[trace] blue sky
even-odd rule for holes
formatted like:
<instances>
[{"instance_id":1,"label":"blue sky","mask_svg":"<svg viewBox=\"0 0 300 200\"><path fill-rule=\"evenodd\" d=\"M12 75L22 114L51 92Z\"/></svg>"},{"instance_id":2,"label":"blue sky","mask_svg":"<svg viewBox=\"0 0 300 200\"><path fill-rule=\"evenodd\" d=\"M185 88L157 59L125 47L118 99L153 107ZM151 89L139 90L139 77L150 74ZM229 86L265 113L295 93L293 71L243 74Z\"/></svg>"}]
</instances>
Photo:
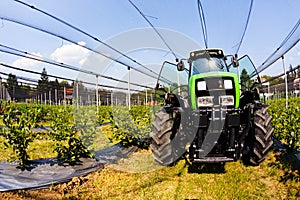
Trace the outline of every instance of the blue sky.
<instances>
[{"instance_id":1,"label":"blue sky","mask_svg":"<svg viewBox=\"0 0 300 200\"><path fill-rule=\"evenodd\" d=\"M139 28L149 28L149 24L143 19L127 0L88 0L84 1L64 0L53 0L49 1L39 0L23 0L27 3L56 16L102 40L107 41L116 36L128 31ZM246 34L238 55L248 54L257 67L277 48L299 19L300 0L254 0L252 13ZM0 23L0 44L9 46L51 59L84 68L83 62L89 54L88 50L75 45L51 35L3 20ZM208 33L208 46L212 48L216 47L225 49L225 53L233 53L233 47L239 39L244 28L250 1L246 0L202 0ZM197 7L196 0L132 0L157 28L165 28L186 36L198 44L201 49L204 45ZM75 41L90 48L95 48L100 44L38 12L11 0L0 0L0 16L16 20L42 28ZM49 74L72 78L76 78L76 73L53 66L14 56L0 52L0 62L18 67L39 71L45 66ZM141 63L145 62L152 63L149 55L158 57L153 58L152 65L161 63L166 59L174 59L161 53L144 55L140 54L129 54ZM285 57L286 66L300 64L300 45L298 44ZM277 62L262 74L276 75L282 72L282 62ZM14 73L18 75L36 78L39 79L39 75L31 75L0 66L1 71ZM144 35L137 35L136 40L143 39ZM124 47L130 41L124 41ZM169 35L163 35L167 40Z\"/></svg>"}]
</instances>

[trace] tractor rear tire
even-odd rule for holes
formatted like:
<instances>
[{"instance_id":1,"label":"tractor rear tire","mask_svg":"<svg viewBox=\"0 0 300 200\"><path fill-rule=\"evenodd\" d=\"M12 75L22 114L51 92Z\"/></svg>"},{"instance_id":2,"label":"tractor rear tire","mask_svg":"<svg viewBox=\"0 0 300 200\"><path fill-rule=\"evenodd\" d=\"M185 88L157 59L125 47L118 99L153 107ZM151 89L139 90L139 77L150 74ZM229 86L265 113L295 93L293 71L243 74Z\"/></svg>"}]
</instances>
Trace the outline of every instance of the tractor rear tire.
<instances>
[{"instance_id":1,"label":"tractor rear tire","mask_svg":"<svg viewBox=\"0 0 300 200\"><path fill-rule=\"evenodd\" d=\"M251 141L252 141L250 145L248 143L248 146L250 150L247 155L245 155L242 159L245 165L257 166L262 162L263 162L268 154L272 147L273 142L272 138L272 134L274 130L271 123L272 117L268 112L268 108L267 106L263 106L262 108L257 110L254 114L254 135Z\"/></svg>"},{"instance_id":2,"label":"tractor rear tire","mask_svg":"<svg viewBox=\"0 0 300 200\"><path fill-rule=\"evenodd\" d=\"M172 113L167 113L164 108L155 115L155 119L152 123L152 131L150 135L152 139L150 146L152 150L152 153L156 162L157 163L164 166L170 166L174 164L178 159L172 147L172 139L178 130L178 129L180 125L180 120L178 120L179 119L175 117L174 118Z\"/></svg>"}]
</instances>

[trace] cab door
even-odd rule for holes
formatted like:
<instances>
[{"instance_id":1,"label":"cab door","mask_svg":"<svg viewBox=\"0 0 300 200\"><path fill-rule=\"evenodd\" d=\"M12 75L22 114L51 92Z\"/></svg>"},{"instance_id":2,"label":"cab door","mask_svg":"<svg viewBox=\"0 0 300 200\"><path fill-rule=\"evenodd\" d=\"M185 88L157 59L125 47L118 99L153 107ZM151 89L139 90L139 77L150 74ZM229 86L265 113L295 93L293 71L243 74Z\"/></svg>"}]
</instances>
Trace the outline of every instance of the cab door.
<instances>
[{"instance_id":1,"label":"cab door","mask_svg":"<svg viewBox=\"0 0 300 200\"><path fill-rule=\"evenodd\" d=\"M167 62L164 62L160 71L159 76L157 83L157 87L158 87L169 93L172 93L181 96L186 96L188 91L188 72L187 70L179 71L177 69L177 65L166 61Z\"/></svg>"}]
</instances>

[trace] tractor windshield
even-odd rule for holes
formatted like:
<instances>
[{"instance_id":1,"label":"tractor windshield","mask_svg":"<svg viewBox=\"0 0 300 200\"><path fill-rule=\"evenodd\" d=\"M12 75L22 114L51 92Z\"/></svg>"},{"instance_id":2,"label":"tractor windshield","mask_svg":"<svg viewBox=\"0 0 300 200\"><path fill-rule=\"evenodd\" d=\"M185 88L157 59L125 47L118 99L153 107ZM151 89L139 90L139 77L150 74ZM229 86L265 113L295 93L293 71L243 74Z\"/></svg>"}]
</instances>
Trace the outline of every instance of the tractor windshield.
<instances>
[{"instance_id":1,"label":"tractor windshield","mask_svg":"<svg viewBox=\"0 0 300 200\"><path fill-rule=\"evenodd\" d=\"M202 73L213 72L219 71L222 72L226 71L226 66L224 60L220 58L210 57L209 58L205 57L200 57L196 59L191 61L191 75L194 75Z\"/></svg>"}]
</instances>

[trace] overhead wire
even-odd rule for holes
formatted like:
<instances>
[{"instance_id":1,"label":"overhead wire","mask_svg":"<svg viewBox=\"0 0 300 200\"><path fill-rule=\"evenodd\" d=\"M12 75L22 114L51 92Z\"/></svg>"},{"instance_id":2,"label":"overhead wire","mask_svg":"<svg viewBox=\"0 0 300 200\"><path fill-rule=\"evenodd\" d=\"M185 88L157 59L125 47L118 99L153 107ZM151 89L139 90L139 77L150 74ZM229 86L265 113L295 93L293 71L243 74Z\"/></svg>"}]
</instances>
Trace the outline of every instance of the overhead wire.
<instances>
[{"instance_id":1,"label":"overhead wire","mask_svg":"<svg viewBox=\"0 0 300 200\"><path fill-rule=\"evenodd\" d=\"M34 79L21 76L16 76L17 79L19 79L31 82L36 83L38 83L38 80ZM0 74L7 76L8 76L10 75L4 72L1 72L0 70Z\"/></svg>"},{"instance_id":2,"label":"overhead wire","mask_svg":"<svg viewBox=\"0 0 300 200\"><path fill-rule=\"evenodd\" d=\"M7 51L0 48L0 52L2 52L17 56L26 58L41 62L42 62L71 70L88 74L93 75L104 78L110 80L114 81L128 84L128 81L118 79L110 76L102 75L101 74L90 71L89 70L81 69L77 67L62 63L63 62L58 62L48 58L44 57L42 59L37 57L37 56L26 51L23 51L15 48L0 44L0 47L3 47L16 52ZM152 89L152 88L147 86L135 83L130 82L131 85L133 85L145 88Z\"/></svg>"},{"instance_id":3,"label":"overhead wire","mask_svg":"<svg viewBox=\"0 0 300 200\"><path fill-rule=\"evenodd\" d=\"M205 45L205 48L208 48L208 40L207 31L206 22L204 14L204 12L201 2L201 0L197 0L198 13L199 15L201 25L202 29L203 37Z\"/></svg>"},{"instance_id":4,"label":"overhead wire","mask_svg":"<svg viewBox=\"0 0 300 200\"><path fill-rule=\"evenodd\" d=\"M25 84L23 85L35 86L35 87L39 85L35 83L26 82L20 81L18 79L18 83L21 83L22 85ZM2 79L7 81L7 78L2 77ZM35 88L30 88L33 89ZM6 75L5 74L5 76L6 76Z\"/></svg>"},{"instance_id":5,"label":"overhead wire","mask_svg":"<svg viewBox=\"0 0 300 200\"><path fill-rule=\"evenodd\" d=\"M12 69L29 73L33 74L42 75L42 73L40 72L32 71L34 70L23 69L13 66L2 63L0 63L1 66ZM75 82L80 82L85 84L94 85L96 84L94 83L89 82L85 81L82 81L74 79L72 79L64 77L58 76L47 74L48 77L56 78L58 79L70 81ZM119 89L123 90L127 90L127 88L114 86L102 84L98 84L97 82L98 86L109 88ZM21 76L17 76L17 77L21 77L21 79L26 80L34 80L31 82L37 82L37 83L39 82L35 79L28 78L28 79ZM8 76L8 74L0 72L0 73L5 75ZM131 89L134 91L138 91L140 90Z\"/></svg>"},{"instance_id":6,"label":"overhead wire","mask_svg":"<svg viewBox=\"0 0 300 200\"><path fill-rule=\"evenodd\" d=\"M268 57L257 69L258 73L260 73L266 69L274 63L285 54L300 41L300 37L296 38L294 42L276 58L274 58L274 57L282 48L291 38L297 30L299 28L300 24L300 18L292 29L284 39L276 50L269 56ZM269 64L268 62L273 58L273 59Z\"/></svg>"},{"instance_id":7,"label":"overhead wire","mask_svg":"<svg viewBox=\"0 0 300 200\"><path fill-rule=\"evenodd\" d=\"M157 29L151 22L143 12L130 0L128 0L129 2L137 11L145 20L152 28L163 42L172 54L176 60L178 59L175 53L172 49L168 44L164 38Z\"/></svg>"},{"instance_id":8,"label":"overhead wire","mask_svg":"<svg viewBox=\"0 0 300 200\"><path fill-rule=\"evenodd\" d=\"M202 0L197 0L198 14L199 14L200 22L202 30L203 37L205 45L205 48L208 48L208 39L207 28L204 11L201 1ZM250 18L252 11L253 4L253 0L251 0L247 17L246 23L243 31L242 36L240 40L237 45L238 46L236 51L235 53L236 55L239 51L240 47L242 43L247 30L250 19Z\"/></svg>"},{"instance_id":9,"label":"overhead wire","mask_svg":"<svg viewBox=\"0 0 300 200\"><path fill-rule=\"evenodd\" d=\"M82 47L90 51L100 55L104 57L117 63L127 67L128 68L132 69L152 78L157 79L157 77L141 70L131 66L123 62L113 58L107 55L96 50L86 46L80 45L76 42L63 36L56 33L54 33L48 30L43 29L39 27L22 22L17 20L6 17L1 17L2 20L8 21L14 23L40 31L48 34L59 38L67 41L74 44Z\"/></svg>"},{"instance_id":10,"label":"overhead wire","mask_svg":"<svg viewBox=\"0 0 300 200\"><path fill-rule=\"evenodd\" d=\"M238 52L242 43L247 29L250 19L250 18L252 11L253 4L253 0L251 0L250 6L249 9L247 18L245 27L244 28L242 36L238 44L238 47L235 54L238 54Z\"/></svg>"},{"instance_id":11,"label":"overhead wire","mask_svg":"<svg viewBox=\"0 0 300 200\"><path fill-rule=\"evenodd\" d=\"M144 65L130 57L113 47L102 41L96 37L81 29L59 18L45 11L38 8L33 5L31 5L19 0L13 0L16 2L26 6L39 12L46 15L47 16L69 27L87 36L109 48L114 51L126 58L147 70L152 73L156 75L158 75L158 74ZM124 65L124 66L132 68L133 67L126 65L128 64L117 62L120 64ZM105 57L110 59L116 62L116 60L112 58L105 56Z\"/></svg>"}]
</instances>

